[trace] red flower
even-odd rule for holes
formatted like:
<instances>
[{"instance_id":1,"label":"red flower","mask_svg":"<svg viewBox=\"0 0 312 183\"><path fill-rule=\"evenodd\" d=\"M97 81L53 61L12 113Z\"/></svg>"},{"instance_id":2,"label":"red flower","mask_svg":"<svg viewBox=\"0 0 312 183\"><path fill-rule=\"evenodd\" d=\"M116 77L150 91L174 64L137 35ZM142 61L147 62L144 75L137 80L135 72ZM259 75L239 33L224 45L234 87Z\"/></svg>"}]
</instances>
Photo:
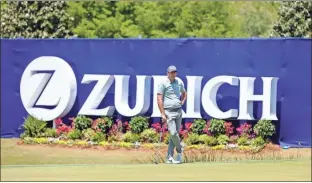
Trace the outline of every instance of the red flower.
<instances>
[{"instance_id":1,"label":"red flower","mask_svg":"<svg viewBox=\"0 0 312 183\"><path fill-rule=\"evenodd\" d=\"M74 124L71 128L71 126L66 126L68 125L64 124L61 118L58 118L55 120L56 130L57 135L60 135L66 133L66 134L70 132L74 127L73 128Z\"/></svg>"},{"instance_id":2,"label":"red flower","mask_svg":"<svg viewBox=\"0 0 312 183\"><path fill-rule=\"evenodd\" d=\"M181 126L179 130L179 133L183 131L183 127Z\"/></svg>"},{"instance_id":3,"label":"red flower","mask_svg":"<svg viewBox=\"0 0 312 183\"><path fill-rule=\"evenodd\" d=\"M113 136L117 135L118 131L118 127L117 124L113 124L113 125L109 132L110 135L115 135Z\"/></svg>"},{"instance_id":4,"label":"red flower","mask_svg":"<svg viewBox=\"0 0 312 183\"><path fill-rule=\"evenodd\" d=\"M188 131L186 130L180 130L179 133L180 136L184 139L188 137Z\"/></svg>"},{"instance_id":5,"label":"red flower","mask_svg":"<svg viewBox=\"0 0 312 183\"><path fill-rule=\"evenodd\" d=\"M152 127L153 128L154 128L157 133L163 132L167 132L168 131L167 126L167 125L165 122L162 126L160 122L156 122L158 123L155 123L151 125Z\"/></svg>"},{"instance_id":6,"label":"red flower","mask_svg":"<svg viewBox=\"0 0 312 183\"><path fill-rule=\"evenodd\" d=\"M251 125L245 122L245 123L240 125L240 127L236 128L236 130L239 136L245 135L249 135L248 136L252 133L252 130Z\"/></svg>"},{"instance_id":7,"label":"red flower","mask_svg":"<svg viewBox=\"0 0 312 183\"><path fill-rule=\"evenodd\" d=\"M186 122L185 125L186 130L189 132L191 132L191 130L192 122Z\"/></svg>"},{"instance_id":8,"label":"red flower","mask_svg":"<svg viewBox=\"0 0 312 183\"><path fill-rule=\"evenodd\" d=\"M163 129L166 133L168 131L168 127L166 123L164 123L163 125Z\"/></svg>"},{"instance_id":9,"label":"red flower","mask_svg":"<svg viewBox=\"0 0 312 183\"><path fill-rule=\"evenodd\" d=\"M209 130L210 124L210 120L208 121L207 122L204 128L203 132L208 135L211 136L212 135L210 131Z\"/></svg>"},{"instance_id":10,"label":"red flower","mask_svg":"<svg viewBox=\"0 0 312 183\"><path fill-rule=\"evenodd\" d=\"M61 126L59 125L63 124L63 122L61 118L58 118L54 120L56 127Z\"/></svg>"},{"instance_id":11,"label":"red flower","mask_svg":"<svg viewBox=\"0 0 312 183\"><path fill-rule=\"evenodd\" d=\"M156 122L158 123L155 123L151 125L152 127L153 128L154 128L157 133L160 133L161 131L161 126L160 122Z\"/></svg>"},{"instance_id":12,"label":"red flower","mask_svg":"<svg viewBox=\"0 0 312 183\"><path fill-rule=\"evenodd\" d=\"M234 127L233 127L231 122L225 122L224 124L226 132L226 135L229 136L232 134L233 134L234 130Z\"/></svg>"},{"instance_id":13,"label":"red flower","mask_svg":"<svg viewBox=\"0 0 312 183\"><path fill-rule=\"evenodd\" d=\"M123 129L124 133L125 133L130 130L130 126L128 121L127 121L123 123Z\"/></svg>"}]
</instances>

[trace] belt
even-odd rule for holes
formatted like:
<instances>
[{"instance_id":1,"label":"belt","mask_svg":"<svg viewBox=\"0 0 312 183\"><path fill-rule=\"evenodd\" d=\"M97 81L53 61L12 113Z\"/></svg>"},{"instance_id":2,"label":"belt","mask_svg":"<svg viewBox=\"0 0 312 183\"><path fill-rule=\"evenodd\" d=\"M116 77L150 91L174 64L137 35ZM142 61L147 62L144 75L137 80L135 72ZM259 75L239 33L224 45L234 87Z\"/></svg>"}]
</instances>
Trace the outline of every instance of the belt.
<instances>
[{"instance_id":1,"label":"belt","mask_svg":"<svg viewBox=\"0 0 312 183\"><path fill-rule=\"evenodd\" d=\"M163 110L170 112L178 112L182 110L182 108L166 108Z\"/></svg>"}]
</instances>

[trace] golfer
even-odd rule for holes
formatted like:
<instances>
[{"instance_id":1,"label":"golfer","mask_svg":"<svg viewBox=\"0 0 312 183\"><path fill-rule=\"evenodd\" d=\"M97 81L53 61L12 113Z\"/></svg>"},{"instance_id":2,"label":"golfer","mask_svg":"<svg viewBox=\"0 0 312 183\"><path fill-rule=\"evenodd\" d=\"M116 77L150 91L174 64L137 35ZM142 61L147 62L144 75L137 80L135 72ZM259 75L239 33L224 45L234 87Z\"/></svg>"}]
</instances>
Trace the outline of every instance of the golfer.
<instances>
[{"instance_id":1,"label":"golfer","mask_svg":"<svg viewBox=\"0 0 312 183\"><path fill-rule=\"evenodd\" d=\"M177 71L176 66L169 66L167 70L167 77L163 82L159 84L157 94L157 101L159 109L161 113L162 121L167 123L169 134L170 132L170 138L169 143L166 163L172 163L177 164L182 163L182 155L183 147L180 140L179 136L179 132L181 124L182 118L182 107L186 99L187 94L183 84L176 79ZM176 148L177 154L176 161L173 157L174 153L174 148Z\"/></svg>"}]
</instances>

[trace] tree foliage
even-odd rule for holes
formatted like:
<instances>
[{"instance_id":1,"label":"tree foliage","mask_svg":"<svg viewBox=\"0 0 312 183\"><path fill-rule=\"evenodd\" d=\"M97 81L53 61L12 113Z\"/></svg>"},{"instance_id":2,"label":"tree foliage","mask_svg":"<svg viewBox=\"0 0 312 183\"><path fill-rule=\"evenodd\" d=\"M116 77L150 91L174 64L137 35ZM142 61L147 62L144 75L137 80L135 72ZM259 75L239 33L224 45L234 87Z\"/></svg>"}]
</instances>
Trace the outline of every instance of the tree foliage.
<instances>
[{"instance_id":1,"label":"tree foliage","mask_svg":"<svg viewBox=\"0 0 312 183\"><path fill-rule=\"evenodd\" d=\"M8 38L16 38L20 37L29 38L65 38L70 37L72 33L69 27L70 23L72 20L66 11L68 7L67 3L63 1L24 1L20 2L16 1L8 1L5 5L5 7L1 8L1 37Z\"/></svg>"},{"instance_id":2,"label":"tree foliage","mask_svg":"<svg viewBox=\"0 0 312 183\"><path fill-rule=\"evenodd\" d=\"M279 17L278 21L276 23L273 27L273 34L282 37L312 37L312 2L306 1L298 1L296 2L283 2L281 7L278 13Z\"/></svg>"},{"instance_id":3,"label":"tree foliage","mask_svg":"<svg viewBox=\"0 0 312 183\"><path fill-rule=\"evenodd\" d=\"M236 37L269 37L272 25L277 18L277 10L281 3L275 2L265 2L243 1L238 2L231 2L230 10L232 13L231 20L230 22L236 27L232 31Z\"/></svg>"},{"instance_id":4,"label":"tree foliage","mask_svg":"<svg viewBox=\"0 0 312 183\"><path fill-rule=\"evenodd\" d=\"M2 25L1 32L3 37L7 37L14 38L18 37L35 38L65 38L70 37L73 33L82 38L135 38L139 37L146 38L170 38L187 37L210 38L220 38L225 37L229 38L240 37L268 37L273 23L277 18L277 11L280 3L272 2L245 2L191 1L171 1L165 2L123 1L101 2L97 1L65 2L60 1L50 2L46 1L40 2L10 2L1 8Z\"/></svg>"},{"instance_id":5,"label":"tree foliage","mask_svg":"<svg viewBox=\"0 0 312 183\"><path fill-rule=\"evenodd\" d=\"M214 38L223 37L239 37L262 36L267 36L271 25L277 16L277 7L276 3L268 2L216 2L212 1L208 2L190 1L154 2L131 2L119 1L117 2L70 2L69 14L76 19L73 23L74 31L79 37L106 38L127 38L132 37L155 38L198 37L210 37Z\"/></svg>"}]
</instances>

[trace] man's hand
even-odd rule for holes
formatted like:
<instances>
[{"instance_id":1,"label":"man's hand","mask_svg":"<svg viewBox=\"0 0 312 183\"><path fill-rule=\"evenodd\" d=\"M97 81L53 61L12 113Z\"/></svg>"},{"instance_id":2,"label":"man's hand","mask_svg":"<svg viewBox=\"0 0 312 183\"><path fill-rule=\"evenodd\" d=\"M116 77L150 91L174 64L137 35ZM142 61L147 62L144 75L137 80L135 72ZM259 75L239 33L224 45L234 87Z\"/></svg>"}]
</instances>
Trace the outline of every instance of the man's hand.
<instances>
[{"instance_id":1,"label":"man's hand","mask_svg":"<svg viewBox=\"0 0 312 183\"><path fill-rule=\"evenodd\" d=\"M182 96L181 105L183 106L186 100L187 96L187 94L185 90L183 93L182 91Z\"/></svg>"},{"instance_id":2,"label":"man's hand","mask_svg":"<svg viewBox=\"0 0 312 183\"><path fill-rule=\"evenodd\" d=\"M184 105L185 101L186 100L182 100L181 103L182 107Z\"/></svg>"},{"instance_id":3,"label":"man's hand","mask_svg":"<svg viewBox=\"0 0 312 183\"><path fill-rule=\"evenodd\" d=\"M161 118L162 118L161 122L163 123L167 121L167 118L164 111L163 103L162 94L158 94L157 97L157 102L159 109L161 113Z\"/></svg>"},{"instance_id":4,"label":"man's hand","mask_svg":"<svg viewBox=\"0 0 312 183\"><path fill-rule=\"evenodd\" d=\"M167 120L167 118L165 114L162 114L162 123L165 123Z\"/></svg>"}]
</instances>

